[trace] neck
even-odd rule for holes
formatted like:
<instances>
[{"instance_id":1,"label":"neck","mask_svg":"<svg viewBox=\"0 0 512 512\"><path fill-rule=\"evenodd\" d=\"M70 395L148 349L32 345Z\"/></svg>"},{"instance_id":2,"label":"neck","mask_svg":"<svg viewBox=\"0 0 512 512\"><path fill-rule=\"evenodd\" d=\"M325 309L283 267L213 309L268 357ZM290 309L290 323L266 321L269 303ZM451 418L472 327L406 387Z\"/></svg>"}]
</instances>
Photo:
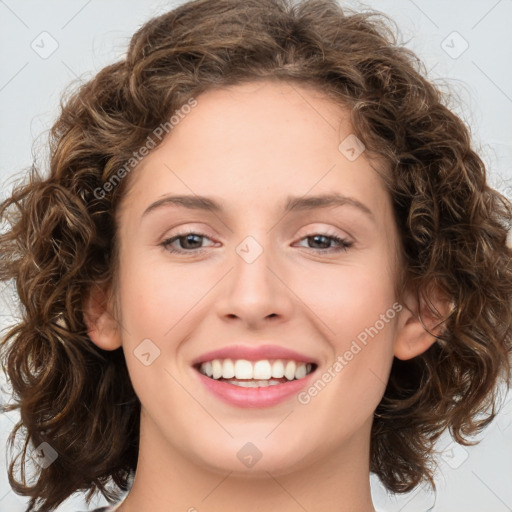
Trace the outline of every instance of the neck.
<instances>
[{"instance_id":1,"label":"neck","mask_svg":"<svg viewBox=\"0 0 512 512\"><path fill-rule=\"evenodd\" d=\"M371 423L363 425L342 449L321 454L305 469L282 471L263 470L250 476L232 471L215 472L202 465L200 460L192 460L170 444L147 414L141 414L140 444L138 465L131 490L116 512L226 512L235 511L254 512L266 509L284 512L331 510L335 512L373 512L369 479L369 443Z\"/></svg>"}]
</instances>

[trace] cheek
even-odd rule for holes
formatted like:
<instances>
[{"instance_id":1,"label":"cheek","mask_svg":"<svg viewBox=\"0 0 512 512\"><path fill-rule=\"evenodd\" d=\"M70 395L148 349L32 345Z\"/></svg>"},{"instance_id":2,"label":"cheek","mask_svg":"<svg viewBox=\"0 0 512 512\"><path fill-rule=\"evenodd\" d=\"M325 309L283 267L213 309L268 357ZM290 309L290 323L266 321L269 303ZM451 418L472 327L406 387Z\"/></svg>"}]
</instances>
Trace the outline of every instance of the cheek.
<instances>
[{"instance_id":1,"label":"cheek","mask_svg":"<svg viewBox=\"0 0 512 512\"><path fill-rule=\"evenodd\" d=\"M331 316L325 315L330 328L328 339L332 354L311 386L299 398L299 402L311 407L310 411L324 411L333 421L325 422L325 417L320 413L311 415L319 417L315 427L319 429L326 423L337 425L329 433L332 442L336 443L340 435L350 435L355 432L367 422L379 404L385 391L393 359L393 343L395 338L398 315L396 309L398 304L392 301L392 296L384 294L378 298L375 293L358 293L357 301L353 293L345 296L346 301L335 306L331 305Z\"/></svg>"},{"instance_id":2,"label":"cheek","mask_svg":"<svg viewBox=\"0 0 512 512\"><path fill-rule=\"evenodd\" d=\"M393 279L384 260L372 262L362 258L358 261L354 261L341 265L319 265L312 271L306 271L296 276L296 287L298 294L324 324L327 330L326 334L329 338L342 341L356 336L366 328L372 326L395 302L394 284Z\"/></svg>"},{"instance_id":3,"label":"cheek","mask_svg":"<svg viewBox=\"0 0 512 512\"><path fill-rule=\"evenodd\" d=\"M122 298L121 307L124 325L132 337L153 337L157 340L168 340L170 331L179 330L182 325L186 325L196 308L203 300L215 282L215 275L202 267L191 264L170 265L160 256L156 262L134 255L126 257L121 275L122 289L120 293Z\"/></svg>"},{"instance_id":4,"label":"cheek","mask_svg":"<svg viewBox=\"0 0 512 512\"><path fill-rule=\"evenodd\" d=\"M166 400L174 397L171 402L178 398L173 393L179 392L168 372L175 372L174 366L182 343L186 344L187 336L197 327L199 320L211 313L212 301L210 292L219 278L219 273L205 267L197 266L197 270L191 270L192 264L168 265L162 257L159 262L150 262L134 253L125 255L120 274L119 302L123 334L123 350L133 386L142 403L151 403L155 401L154 390L161 390L164 385L167 395Z\"/></svg>"},{"instance_id":5,"label":"cheek","mask_svg":"<svg viewBox=\"0 0 512 512\"><path fill-rule=\"evenodd\" d=\"M339 413L348 406L351 415L360 416L361 423L378 404L384 392L393 358L393 344L396 333L396 324L400 307L395 296L393 279L385 258L377 258L372 262L367 260L336 268L326 267L315 272L315 280L302 280L300 296L307 297L306 303L318 318L317 324L322 330L330 346L330 360L326 361L326 371L320 377L320 382L312 391L313 396L321 389L327 402L333 404L333 410Z\"/></svg>"},{"instance_id":6,"label":"cheek","mask_svg":"<svg viewBox=\"0 0 512 512\"><path fill-rule=\"evenodd\" d=\"M351 374L351 380L370 377L369 369L385 380L392 357L398 304L395 300L392 287L367 276L358 276L353 271L345 280L345 286L335 287L333 282L327 298L322 294L312 298L317 303L310 306L318 311L323 324L328 327L324 332L331 346L334 360L339 356L343 356L343 372Z\"/></svg>"}]
</instances>

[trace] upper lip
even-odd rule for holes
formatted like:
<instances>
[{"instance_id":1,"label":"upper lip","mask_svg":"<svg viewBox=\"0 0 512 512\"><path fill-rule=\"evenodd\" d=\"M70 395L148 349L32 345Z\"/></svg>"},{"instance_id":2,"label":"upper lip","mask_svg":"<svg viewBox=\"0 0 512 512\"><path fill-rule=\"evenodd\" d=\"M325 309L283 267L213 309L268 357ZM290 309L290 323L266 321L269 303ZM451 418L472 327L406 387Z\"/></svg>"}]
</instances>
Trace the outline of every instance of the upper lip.
<instances>
[{"instance_id":1,"label":"upper lip","mask_svg":"<svg viewBox=\"0 0 512 512\"><path fill-rule=\"evenodd\" d=\"M312 357L281 346L266 344L267 345L250 346L237 344L237 345L227 346L216 350L205 353L195 359L192 364L194 365L216 359L234 359L232 360L243 359L253 361L275 359L280 359L293 360L298 362L311 363L317 363L316 359Z\"/></svg>"}]
</instances>

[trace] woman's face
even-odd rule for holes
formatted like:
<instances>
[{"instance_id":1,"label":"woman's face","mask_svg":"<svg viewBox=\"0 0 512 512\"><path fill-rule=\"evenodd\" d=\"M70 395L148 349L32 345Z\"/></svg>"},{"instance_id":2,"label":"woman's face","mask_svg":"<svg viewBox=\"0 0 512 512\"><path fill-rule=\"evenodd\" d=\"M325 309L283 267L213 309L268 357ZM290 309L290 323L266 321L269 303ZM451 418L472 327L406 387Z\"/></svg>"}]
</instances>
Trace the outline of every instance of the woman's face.
<instances>
[{"instance_id":1,"label":"woman's face","mask_svg":"<svg viewBox=\"0 0 512 512\"><path fill-rule=\"evenodd\" d=\"M393 343L402 324L394 291L396 277L398 236L387 191L352 134L348 113L311 88L283 83L257 82L204 93L158 148L149 154L133 172L129 190L118 213L120 252L118 299L120 337L133 386L142 404L141 443L153 446L153 450L196 463L216 471L259 474L269 470L276 474L309 467L317 461L337 460L355 450L368 450L372 415L383 395L393 357Z\"/></svg>"}]
</instances>

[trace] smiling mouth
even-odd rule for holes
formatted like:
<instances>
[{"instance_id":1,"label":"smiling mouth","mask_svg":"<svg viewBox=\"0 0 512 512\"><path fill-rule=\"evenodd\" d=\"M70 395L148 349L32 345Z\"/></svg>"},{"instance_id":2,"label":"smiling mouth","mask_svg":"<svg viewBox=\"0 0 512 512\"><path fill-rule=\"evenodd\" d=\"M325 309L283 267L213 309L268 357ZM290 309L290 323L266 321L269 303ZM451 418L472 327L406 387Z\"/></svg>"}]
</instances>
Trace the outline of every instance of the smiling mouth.
<instances>
[{"instance_id":1,"label":"smiling mouth","mask_svg":"<svg viewBox=\"0 0 512 512\"><path fill-rule=\"evenodd\" d=\"M307 363L284 359L250 361L245 359L214 359L214 360L202 362L194 366L196 370L210 379L225 382L237 386L249 388L272 386L302 379L314 371L317 366L315 363Z\"/></svg>"}]
</instances>

